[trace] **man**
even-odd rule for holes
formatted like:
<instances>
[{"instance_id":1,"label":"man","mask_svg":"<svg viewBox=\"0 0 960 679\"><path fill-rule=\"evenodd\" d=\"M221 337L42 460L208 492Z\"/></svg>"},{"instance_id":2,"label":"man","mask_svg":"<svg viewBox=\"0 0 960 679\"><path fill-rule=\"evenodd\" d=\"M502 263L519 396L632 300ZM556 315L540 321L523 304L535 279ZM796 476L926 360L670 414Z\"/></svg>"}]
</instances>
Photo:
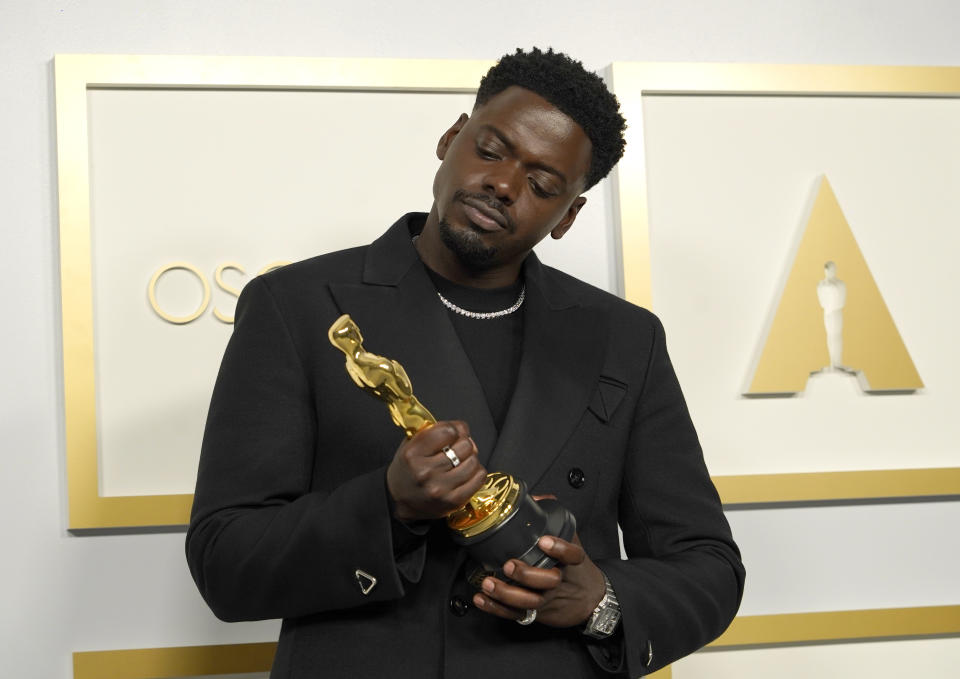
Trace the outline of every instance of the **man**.
<instances>
[{"instance_id":1,"label":"man","mask_svg":"<svg viewBox=\"0 0 960 679\"><path fill-rule=\"evenodd\" d=\"M431 213L403 217L372 245L310 259L255 279L244 289L210 409L186 551L199 589L216 614L226 620L284 617L272 677L566 677L644 674L700 647L722 632L736 612L744 573L666 352L662 328L652 314L541 264L531 250L544 236L563 237L586 201L581 194L607 174L623 152L623 122L616 100L598 77L564 55L537 50L505 56L482 80L472 116L462 115L440 139ZM512 559L502 567L507 578L485 577L478 592L465 580L466 556L450 539L441 519L479 489L488 468L526 480L533 493L553 495L576 516L578 532L570 542L546 535L538 545L561 566L539 570ZM417 396L440 421L404 442L382 406L354 385L325 332L342 313L349 313L363 331L365 347L403 365ZM620 559L618 521L629 559Z\"/></svg>"}]
</instances>

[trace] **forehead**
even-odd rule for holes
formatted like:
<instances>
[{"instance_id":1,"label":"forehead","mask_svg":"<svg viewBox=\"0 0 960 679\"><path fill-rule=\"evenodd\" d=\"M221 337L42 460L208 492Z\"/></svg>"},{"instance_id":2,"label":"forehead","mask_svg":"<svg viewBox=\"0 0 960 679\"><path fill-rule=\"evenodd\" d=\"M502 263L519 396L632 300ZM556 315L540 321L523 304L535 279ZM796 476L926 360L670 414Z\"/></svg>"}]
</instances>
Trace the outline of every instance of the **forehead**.
<instances>
[{"instance_id":1,"label":"forehead","mask_svg":"<svg viewBox=\"0 0 960 679\"><path fill-rule=\"evenodd\" d=\"M475 109L468 124L477 132L488 126L495 128L517 147L517 152L526 156L533 161L554 167L572 179L576 177L584 178L589 168L592 145L586 134L579 125L549 102L532 91L516 86L512 86L492 97L481 106Z\"/></svg>"}]
</instances>

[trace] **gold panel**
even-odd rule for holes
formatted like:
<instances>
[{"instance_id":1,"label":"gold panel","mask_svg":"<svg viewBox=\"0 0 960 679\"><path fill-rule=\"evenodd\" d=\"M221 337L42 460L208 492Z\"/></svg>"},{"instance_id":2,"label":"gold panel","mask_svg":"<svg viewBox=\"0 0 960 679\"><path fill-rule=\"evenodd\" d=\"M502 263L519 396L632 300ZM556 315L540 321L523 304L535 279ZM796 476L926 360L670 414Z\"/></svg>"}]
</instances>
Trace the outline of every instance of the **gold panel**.
<instances>
[{"instance_id":1,"label":"gold panel","mask_svg":"<svg viewBox=\"0 0 960 679\"><path fill-rule=\"evenodd\" d=\"M277 644L273 642L228 645L175 647L86 652L73 653L73 679L170 679L182 677L265 672L270 670Z\"/></svg>"},{"instance_id":2,"label":"gold panel","mask_svg":"<svg viewBox=\"0 0 960 679\"><path fill-rule=\"evenodd\" d=\"M873 639L908 639L920 636L960 636L960 606L934 606L928 607L801 613L737 617L724 634L710 645L710 649L721 650L745 646L868 640ZM74 679L174 679L179 677L260 672L269 671L276 648L275 642L245 644L79 652L73 653ZM667 667L650 676L665 679L671 678L671 668Z\"/></svg>"},{"instance_id":3,"label":"gold panel","mask_svg":"<svg viewBox=\"0 0 960 679\"><path fill-rule=\"evenodd\" d=\"M625 296L630 301L655 310L651 290L648 204L645 157L643 98L650 95L843 96L937 98L960 98L960 67L920 67L666 63L617 62L610 67L610 81L629 123L627 134L628 152L613 172L616 217L620 230ZM738 503L950 495L960 495L960 468L852 472L723 476L714 478L725 502Z\"/></svg>"},{"instance_id":4,"label":"gold panel","mask_svg":"<svg viewBox=\"0 0 960 679\"><path fill-rule=\"evenodd\" d=\"M833 500L857 500L883 498L888 499L927 496L949 496L960 495L960 468L932 468L928 469L907 469L836 472L766 474L712 477L724 505L777 503L782 502L813 502Z\"/></svg>"},{"instance_id":5,"label":"gold panel","mask_svg":"<svg viewBox=\"0 0 960 679\"><path fill-rule=\"evenodd\" d=\"M90 195L87 91L96 88L194 88L199 89L326 90L434 92L472 92L491 63L487 61L221 57L57 55L54 63L56 103L66 446L70 529L179 525L188 522L191 495L170 495L103 497L99 490L90 224Z\"/></svg>"},{"instance_id":6,"label":"gold panel","mask_svg":"<svg viewBox=\"0 0 960 679\"><path fill-rule=\"evenodd\" d=\"M896 391L912 391L924 387L827 178L822 177L815 201L775 313L748 390L745 395L790 394L804 391L809 376L830 366L824 322L824 314L817 297L818 286L823 280L825 263L832 262L845 289L847 300L842 306L842 355L844 372L857 373L865 390L873 392Z\"/></svg>"},{"instance_id":7,"label":"gold panel","mask_svg":"<svg viewBox=\"0 0 960 679\"><path fill-rule=\"evenodd\" d=\"M710 648L750 645L764 645L794 643L819 643L831 641L877 639L902 639L919 636L960 635L960 606L925 607L801 613L737 617L723 635L711 644Z\"/></svg>"}]
</instances>

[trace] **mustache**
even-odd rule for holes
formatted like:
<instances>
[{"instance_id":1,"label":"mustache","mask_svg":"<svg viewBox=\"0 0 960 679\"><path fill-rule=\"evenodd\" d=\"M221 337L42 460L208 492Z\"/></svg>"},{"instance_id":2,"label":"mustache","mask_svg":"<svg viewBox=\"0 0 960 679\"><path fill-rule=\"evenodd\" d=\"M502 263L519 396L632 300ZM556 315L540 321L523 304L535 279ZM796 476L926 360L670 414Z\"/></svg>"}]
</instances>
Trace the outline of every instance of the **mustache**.
<instances>
[{"instance_id":1,"label":"mustache","mask_svg":"<svg viewBox=\"0 0 960 679\"><path fill-rule=\"evenodd\" d=\"M507 230L512 234L515 230L515 225L511 217L502 202L486 193L471 193L461 189L457 189L453 195L453 201L463 201L466 197L477 202L481 202L502 215L507 226Z\"/></svg>"}]
</instances>

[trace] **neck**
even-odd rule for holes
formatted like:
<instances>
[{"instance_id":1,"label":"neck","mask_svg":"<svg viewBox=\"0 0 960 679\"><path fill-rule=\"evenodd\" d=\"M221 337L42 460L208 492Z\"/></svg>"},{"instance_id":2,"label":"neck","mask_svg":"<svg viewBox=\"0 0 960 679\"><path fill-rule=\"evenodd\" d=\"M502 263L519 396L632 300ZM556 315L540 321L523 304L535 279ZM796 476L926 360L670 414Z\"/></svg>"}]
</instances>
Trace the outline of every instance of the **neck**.
<instances>
[{"instance_id":1,"label":"neck","mask_svg":"<svg viewBox=\"0 0 960 679\"><path fill-rule=\"evenodd\" d=\"M477 270L465 266L456 254L448 248L441 238L439 230L439 220L435 204L427 217L424 227L414 246L424 264L441 276L460 285L478 288L497 288L509 286L519 279L522 262L492 265L491 267Z\"/></svg>"}]
</instances>

